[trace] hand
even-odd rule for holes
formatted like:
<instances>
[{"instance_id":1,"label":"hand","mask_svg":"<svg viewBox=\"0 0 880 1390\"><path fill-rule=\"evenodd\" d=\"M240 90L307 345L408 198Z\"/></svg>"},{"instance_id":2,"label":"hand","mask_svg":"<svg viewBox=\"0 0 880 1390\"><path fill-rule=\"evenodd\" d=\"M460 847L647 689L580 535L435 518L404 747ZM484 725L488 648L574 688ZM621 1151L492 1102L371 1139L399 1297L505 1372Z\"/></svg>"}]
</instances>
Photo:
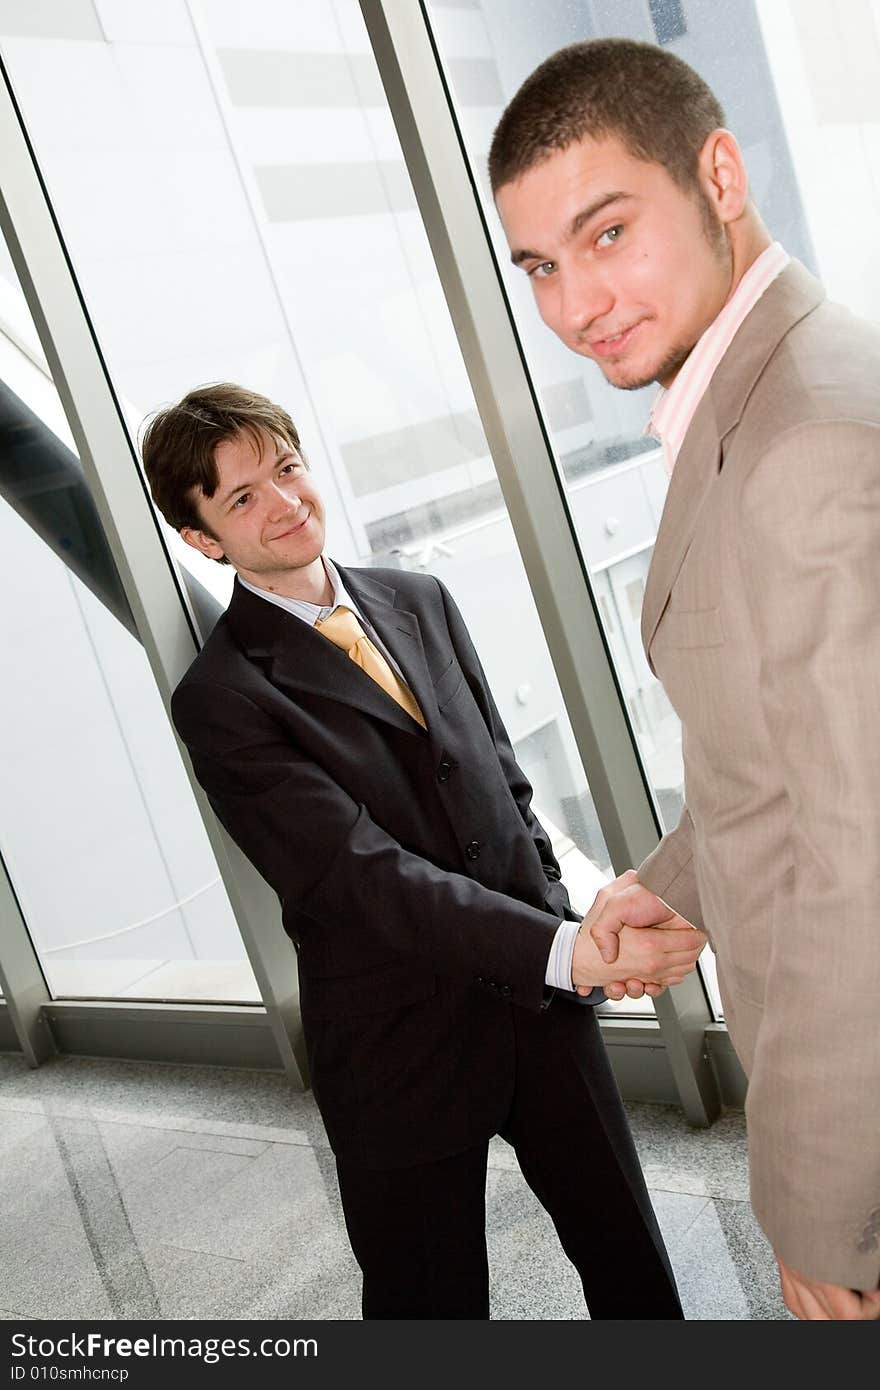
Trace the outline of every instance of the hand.
<instances>
[{"instance_id":1,"label":"hand","mask_svg":"<svg viewBox=\"0 0 880 1390\"><path fill-rule=\"evenodd\" d=\"M645 995L655 998L665 992L667 985L652 981L648 982L636 979L616 980L603 986L605 994L609 1000L616 1002L628 996L633 999L638 999ZM682 983L678 979L668 983Z\"/></svg>"},{"instance_id":2,"label":"hand","mask_svg":"<svg viewBox=\"0 0 880 1390\"><path fill-rule=\"evenodd\" d=\"M584 922L589 921L589 929L604 961L612 964L618 957L618 935L622 926L690 925L662 900L639 883L637 871L630 869L600 890Z\"/></svg>"},{"instance_id":3,"label":"hand","mask_svg":"<svg viewBox=\"0 0 880 1390\"><path fill-rule=\"evenodd\" d=\"M583 921L575 951L575 960L586 968L590 959L581 940L581 934L591 933L595 953L591 967L594 983L602 984L609 999L621 999L625 993L634 999L646 994L656 998L669 984L678 983L694 968L695 960L707 940L701 931L682 939L681 932L694 933L694 929L661 900L639 883L636 870L628 870L600 891ZM644 928L654 925L673 932L676 939L667 944L671 950L686 950L677 962L665 961L665 965L681 964L679 973L667 972L662 980L634 971L630 974L623 959L618 960L618 934L625 925ZM605 967L596 942L598 934L609 933L613 948L609 953L612 961L618 962L612 971ZM590 992L591 985L578 983L573 964L573 978L578 993L585 995ZM652 953L658 943L652 939L650 946Z\"/></svg>"},{"instance_id":4,"label":"hand","mask_svg":"<svg viewBox=\"0 0 880 1390\"><path fill-rule=\"evenodd\" d=\"M784 1302L789 1311L801 1320L880 1320L880 1291L863 1292L832 1284L809 1279L785 1264L776 1254Z\"/></svg>"},{"instance_id":5,"label":"hand","mask_svg":"<svg viewBox=\"0 0 880 1390\"><path fill-rule=\"evenodd\" d=\"M620 932L620 954L617 962L609 966L603 962L591 937L582 926L576 939L572 962L572 982L579 995L589 994L595 985L613 985L611 977L624 973L628 980L642 984L647 979L656 993L670 985L678 984L694 969L696 960L706 941L705 934L689 926L679 929L623 926Z\"/></svg>"},{"instance_id":6,"label":"hand","mask_svg":"<svg viewBox=\"0 0 880 1390\"><path fill-rule=\"evenodd\" d=\"M671 919L681 922L665 905L654 899L653 912L667 914L663 925L655 928L645 925L619 927L619 956L615 963L608 965L603 961L589 930L593 916L608 909L609 899L602 890L589 914L585 918L577 935L572 960L572 982L578 993L587 994L596 985L611 985L622 976L626 980L648 982L658 990L682 981L695 967L696 960L706 941L705 934L687 925L668 925ZM650 906L641 900L641 915L643 922ZM653 898L646 890L639 888L643 895Z\"/></svg>"}]
</instances>

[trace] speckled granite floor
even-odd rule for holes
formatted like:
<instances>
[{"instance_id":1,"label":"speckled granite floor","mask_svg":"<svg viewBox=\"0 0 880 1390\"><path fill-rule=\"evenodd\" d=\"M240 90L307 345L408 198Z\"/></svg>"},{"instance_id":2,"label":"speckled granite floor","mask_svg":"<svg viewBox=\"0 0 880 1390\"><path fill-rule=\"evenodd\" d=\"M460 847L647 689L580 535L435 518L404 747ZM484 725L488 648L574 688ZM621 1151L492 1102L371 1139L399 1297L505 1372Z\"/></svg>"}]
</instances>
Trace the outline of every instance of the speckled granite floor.
<instances>
[{"instance_id":1,"label":"speckled granite floor","mask_svg":"<svg viewBox=\"0 0 880 1390\"><path fill-rule=\"evenodd\" d=\"M13 1055L0 1055L0 1319L358 1318L359 1276L343 1228L333 1161L312 1096L293 1093L279 1074L59 1057L35 1072ZM692 1131L673 1107L631 1105L628 1112L689 1319L786 1319L771 1253L749 1210L744 1119L731 1113L707 1131ZM493 1319L583 1319L586 1315L577 1277L559 1248L550 1221L521 1178L512 1150L497 1139L489 1151L488 1222Z\"/></svg>"}]
</instances>

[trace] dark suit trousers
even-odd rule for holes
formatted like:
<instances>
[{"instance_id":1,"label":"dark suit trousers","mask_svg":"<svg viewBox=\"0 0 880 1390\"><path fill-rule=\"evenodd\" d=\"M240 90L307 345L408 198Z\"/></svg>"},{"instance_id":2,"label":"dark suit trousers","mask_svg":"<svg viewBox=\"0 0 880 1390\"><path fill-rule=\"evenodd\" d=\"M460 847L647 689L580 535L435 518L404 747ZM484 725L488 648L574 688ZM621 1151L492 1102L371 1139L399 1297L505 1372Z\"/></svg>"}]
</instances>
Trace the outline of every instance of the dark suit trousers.
<instances>
[{"instance_id":1,"label":"dark suit trousers","mask_svg":"<svg viewBox=\"0 0 880 1390\"><path fill-rule=\"evenodd\" d=\"M578 1007L557 999L544 1017L513 1009L517 1054L517 1077L512 1106L499 1132L514 1148L525 1179L552 1218L563 1249L579 1273L592 1319L679 1319L683 1316L669 1262L650 1202L617 1087L592 1012L586 1018L576 1046L562 1010ZM341 1159L337 1164L343 1208L351 1245L363 1272L363 1317L372 1318L486 1319L489 1315L488 1276L485 1231L486 1142L462 1153L411 1168L375 1171Z\"/></svg>"}]
</instances>

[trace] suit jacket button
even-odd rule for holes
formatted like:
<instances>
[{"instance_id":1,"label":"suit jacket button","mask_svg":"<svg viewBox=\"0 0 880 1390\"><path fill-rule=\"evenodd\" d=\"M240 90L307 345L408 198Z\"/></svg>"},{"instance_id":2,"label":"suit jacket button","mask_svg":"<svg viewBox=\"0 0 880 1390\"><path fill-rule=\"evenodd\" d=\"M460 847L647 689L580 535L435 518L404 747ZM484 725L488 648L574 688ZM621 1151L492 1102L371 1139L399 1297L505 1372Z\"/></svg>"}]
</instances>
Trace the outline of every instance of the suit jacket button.
<instances>
[{"instance_id":1,"label":"suit jacket button","mask_svg":"<svg viewBox=\"0 0 880 1390\"><path fill-rule=\"evenodd\" d=\"M449 780L452 770L452 764L446 760L442 760L438 766L437 771L437 778L439 782L443 783Z\"/></svg>"},{"instance_id":2,"label":"suit jacket button","mask_svg":"<svg viewBox=\"0 0 880 1390\"><path fill-rule=\"evenodd\" d=\"M466 846L465 852L467 859L473 861L479 858L481 848L479 842L473 841Z\"/></svg>"},{"instance_id":3,"label":"suit jacket button","mask_svg":"<svg viewBox=\"0 0 880 1390\"><path fill-rule=\"evenodd\" d=\"M504 997L510 997L512 993L512 990L510 986L505 984L500 987L500 994Z\"/></svg>"},{"instance_id":4,"label":"suit jacket button","mask_svg":"<svg viewBox=\"0 0 880 1390\"><path fill-rule=\"evenodd\" d=\"M484 987L486 984L484 977L478 976L475 979L475 983L479 986Z\"/></svg>"}]
</instances>

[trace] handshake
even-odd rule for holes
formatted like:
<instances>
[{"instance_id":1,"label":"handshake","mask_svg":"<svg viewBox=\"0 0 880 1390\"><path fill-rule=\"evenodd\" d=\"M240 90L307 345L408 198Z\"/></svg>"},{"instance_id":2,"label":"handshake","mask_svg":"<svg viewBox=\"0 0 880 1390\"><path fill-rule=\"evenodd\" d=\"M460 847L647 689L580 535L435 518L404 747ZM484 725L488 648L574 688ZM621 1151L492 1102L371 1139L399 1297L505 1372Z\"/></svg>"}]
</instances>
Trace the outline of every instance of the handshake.
<instances>
[{"instance_id":1,"label":"handshake","mask_svg":"<svg viewBox=\"0 0 880 1390\"><path fill-rule=\"evenodd\" d=\"M600 890L581 925L575 943L571 969L573 986L580 995L588 995L595 986L602 986L609 999L640 998L644 993L656 998L669 985L680 983L695 967L696 961L707 940L705 933L693 927L639 882L636 870L629 870Z\"/></svg>"}]
</instances>

